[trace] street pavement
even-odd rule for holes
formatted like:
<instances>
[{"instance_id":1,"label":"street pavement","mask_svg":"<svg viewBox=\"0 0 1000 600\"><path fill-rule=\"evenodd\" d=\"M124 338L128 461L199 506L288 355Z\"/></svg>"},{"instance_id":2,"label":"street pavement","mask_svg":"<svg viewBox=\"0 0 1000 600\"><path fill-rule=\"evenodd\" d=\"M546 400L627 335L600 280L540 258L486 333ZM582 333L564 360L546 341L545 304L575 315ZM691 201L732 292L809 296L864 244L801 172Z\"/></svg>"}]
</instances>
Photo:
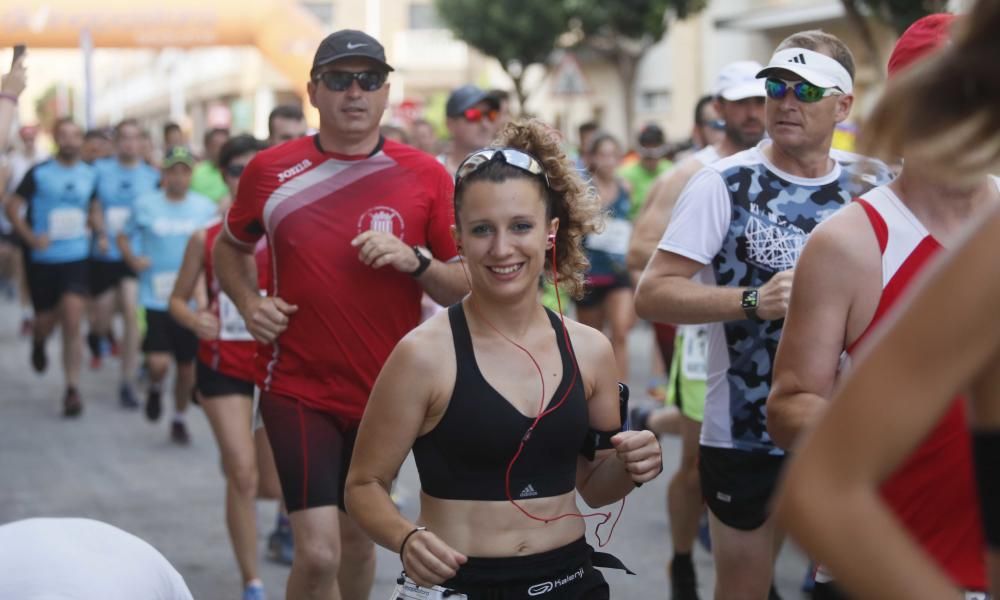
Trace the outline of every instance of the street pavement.
<instances>
[{"instance_id":1,"label":"street pavement","mask_svg":"<svg viewBox=\"0 0 1000 600\"><path fill-rule=\"evenodd\" d=\"M60 417L62 388L59 338L48 341L49 371L41 377L29 368L29 342L18 336L19 314L15 305L0 300L0 523L36 516L64 516L87 517L107 522L142 538L158 549L181 573L197 600L226 600L240 598L240 582L224 523L224 487L218 452L205 417L196 406L189 409L188 420L193 442L190 447L177 447L167 441L172 400L159 423L149 423L140 411L127 412L117 405L118 360L106 359L102 369L94 372L85 364L80 391L86 407L81 418L69 422ZM677 438L664 437L664 475L630 494L610 544L605 547L638 574L633 577L617 571L605 571L614 598L639 599L670 597L665 565L670 555L669 530L665 517L665 488L678 462L680 448ZM264 560L266 534L273 528L276 506L272 500L257 503L262 575L270 600L282 600L288 568ZM651 336L649 329L641 325L630 336L633 402L644 400L650 369ZM802 598L799 586L807 566L802 554L787 544L778 560L776 584L784 599ZM398 555L379 547L377 575L371 599L388 599L400 569ZM419 485L412 459L402 469L397 489L406 515L413 519L417 511ZM710 555L698 546L695 555L702 599L712 598L713 571ZM588 538L595 547L595 520L588 521ZM609 508L617 514L621 503Z\"/></svg>"}]
</instances>

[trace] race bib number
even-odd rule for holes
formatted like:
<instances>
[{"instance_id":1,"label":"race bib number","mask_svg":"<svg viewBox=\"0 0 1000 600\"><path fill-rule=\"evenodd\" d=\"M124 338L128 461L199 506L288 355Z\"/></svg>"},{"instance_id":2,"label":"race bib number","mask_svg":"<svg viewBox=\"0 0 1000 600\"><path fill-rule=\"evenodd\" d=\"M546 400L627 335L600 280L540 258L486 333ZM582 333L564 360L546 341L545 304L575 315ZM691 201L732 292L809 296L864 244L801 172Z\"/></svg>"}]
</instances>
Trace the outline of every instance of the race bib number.
<instances>
[{"instance_id":1,"label":"race bib number","mask_svg":"<svg viewBox=\"0 0 1000 600\"><path fill-rule=\"evenodd\" d=\"M605 223L605 228L601 233L597 234L588 235L585 240L586 247L590 249L606 252L610 254L623 255L627 253L629 243L632 231L632 225L629 221L622 219L610 219Z\"/></svg>"},{"instance_id":2,"label":"race bib number","mask_svg":"<svg viewBox=\"0 0 1000 600\"><path fill-rule=\"evenodd\" d=\"M48 235L51 240L64 240L82 237L86 234L86 219L84 211L76 208L62 208L52 210L48 216Z\"/></svg>"},{"instance_id":3,"label":"race bib number","mask_svg":"<svg viewBox=\"0 0 1000 600\"><path fill-rule=\"evenodd\" d=\"M162 273L154 274L152 278L152 284L154 296L159 302L167 302L173 289L177 274L173 272Z\"/></svg>"},{"instance_id":4,"label":"race bib number","mask_svg":"<svg viewBox=\"0 0 1000 600\"><path fill-rule=\"evenodd\" d=\"M245 322L234 303L226 293L220 291L217 297L219 310L220 326L220 332L219 339L223 341L253 341L253 337L248 330Z\"/></svg>"},{"instance_id":5,"label":"race bib number","mask_svg":"<svg viewBox=\"0 0 1000 600\"><path fill-rule=\"evenodd\" d=\"M421 587L414 583L409 577L405 577L404 583L397 584L389 600L468 600L467 595L448 590L439 586L428 588ZM443 595L448 592L447 596Z\"/></svg>"},{"instance_id":6,"label":"race bib number","mask_svg":"<svg viewBox=\"0 0 1000 600\"><path fill-rule=\"evenodd\" d=\"M683 330L683 343L681 359L682 375L685 379L697 381L705 381L707 377L708 337L708 327L704 325L696 325L694 326L685 326Z\"/></svg>"},{"instance_id":7,"label":"race bib number","mask_svg":"<svg viewBox=\"0 0 1000 600\"><path fill-rule=\"evenodd\" d=\"M117 206L108 208L105 215L106 227L108 237L112 238L124 229L126 223L130 216L132 210L128 207L121 207Z\"/></svg>"}]
</instances>

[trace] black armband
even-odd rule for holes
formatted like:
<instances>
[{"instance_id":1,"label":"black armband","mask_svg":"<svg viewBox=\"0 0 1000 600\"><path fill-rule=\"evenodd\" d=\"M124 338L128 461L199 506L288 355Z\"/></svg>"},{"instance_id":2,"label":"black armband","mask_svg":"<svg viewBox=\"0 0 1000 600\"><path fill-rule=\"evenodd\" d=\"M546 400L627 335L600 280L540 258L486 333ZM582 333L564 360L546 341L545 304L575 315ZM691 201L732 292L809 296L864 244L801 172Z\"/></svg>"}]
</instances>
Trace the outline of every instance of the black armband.
<instances>
[{"instance_id":1,"label":"black armband","mask_svg":"<svg viewBox=\"0 0 1000 600\"><path fill-rule=\"evenodd\" d=\"M611 438L621 431L627 430L628 409L629 389L626 384L619 382L619 401L621 429L609 431L600 431L592 429L588 429L587 436L580 450L581 455L591 461L593 461L597 450L613 449Z\"/></svg>"},{"instance_id":2,"label":"black armband","mask_svg":"<svg viewBox=\"0 0 1000 600\"><path fill-rule=\"evenodd\" d=\"M985 539L989 547L994 550L1000 549L1000 472L997 467L1000 463L1000 430L973 431L973 448L975 471L978 484Z\"/></svg>"}]
</instances>

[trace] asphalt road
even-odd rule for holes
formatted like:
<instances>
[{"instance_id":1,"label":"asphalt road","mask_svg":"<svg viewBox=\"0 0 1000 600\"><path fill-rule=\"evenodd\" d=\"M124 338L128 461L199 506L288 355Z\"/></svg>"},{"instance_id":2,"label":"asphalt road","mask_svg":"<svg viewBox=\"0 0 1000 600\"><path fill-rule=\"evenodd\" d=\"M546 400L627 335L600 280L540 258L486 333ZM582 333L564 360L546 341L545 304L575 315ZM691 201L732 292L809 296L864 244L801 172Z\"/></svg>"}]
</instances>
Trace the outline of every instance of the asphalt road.
<instances>
[{"instance_id":1,"label":"asphalt road","mask_svg":"<svg viewBox=\"0 0 1000 600\"><path fill-rule=\"evenodd\" d=\"M36 516L80 516L105 521L141 537L160 550L182 574L196 598L208 600L239 599L240 583L223 520L223 485L218 452L204 415L194 407L188 419L193 441L189 448L171 446L167 434L170 411L159 423L149 424L139 412L127 412L117 407L118 360L106 360L102 370L92 371L85 366L81 389L86 411L80 419L68 422L60 417L62 388L58 339L49 341L50 370L42 377L29 369L29 341L18 337L18 313L15 306L0 300L0 523ZM638 574L634 577L615 571L605 572L616 598L669 598L665 564L670 555L669 531L665 516L665 487L680 455L677 439L663 438L665 474L631 494L608 549ZM787 544L777 564L777 586L785 599L800 598L799 586L807 565L802 555ZM641 326L631 336L633 399L641 398L649 378L651 334ZM377 578L371 599L388 599L400 568L397 554L379 548ZM283 600L287 568L262 560L262 574L270 600ZM411 461L402 469L399 487L405 512L412 517L416 511L418 481ZM699 546L695 555L702 598L712 598L712 558ZM265 537L274 524L275 502L261 501L258 506L262 558ZM588 528L588 538L595 544L593 522Z\"/></svg>"}]
</instances>

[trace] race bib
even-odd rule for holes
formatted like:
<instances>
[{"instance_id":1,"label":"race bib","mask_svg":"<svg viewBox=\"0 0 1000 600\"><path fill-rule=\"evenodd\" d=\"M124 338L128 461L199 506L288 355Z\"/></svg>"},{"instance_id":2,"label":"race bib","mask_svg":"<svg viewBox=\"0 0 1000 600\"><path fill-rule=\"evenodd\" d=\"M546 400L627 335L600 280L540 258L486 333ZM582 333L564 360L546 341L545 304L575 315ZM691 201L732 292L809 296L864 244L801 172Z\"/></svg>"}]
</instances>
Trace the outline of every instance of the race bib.
<instances>
[{"instance_id":1,"label":"race bib","mask_svg":"<svg viewBox=\"0 0 1000 600\"><path fill-rule=\"evenodd\" d=\"M707 377L708 337L708 327L704 325L693 325L683 327L683 343L681 359L682 375L685 379L697 381L705 381Z\"/></svg>"},{"instance_id":2,"label":"race bib","mask_svg":"<svg viewBox=\"0 0 1000 600\"><path fill-rule=\"evenodd\" d=\"M86 217L83 210L76 208L59 208L51 211L48 216L48 235L51 240L62 240L73 239L85 236L86 232Z\"/></svg>"},{"instance_id":3,"label":"race bib","mask_svg":"<svg viewBox=\"0 0 1000 600\"><path fill-rule=\"evenodd\" d=\"M108 208L105 214L106 229L108 237L112 238L124 229L126 223L131 213L131 209L127 207L116 206Z\"/></svg>"},{"instance_id":4,"label":"race bib","mask_svg":"<svg viewBox=\"0 0 1000 600\"><path fill-rule=\"evenodd\" d=\"M404 583L397 584L389 600L468 600L467 595L448 590L439 586L428 588L421 587L414 583L409 577L405 577ZM448 592L447 596L443 595Z\"/></svg>"},{"instance_id":5,"label":"race bib","mask_svg":"<svg viewBox=\"0 0 1000 600\"><path fill-rule=\"evenodd\" d=\"M234 303L226 293L220 291L217 297L219 310L220 328L219 339L223 341L253 341L253 337L248 330L245 322Z\"/></svg>"},{"instance_id":6,"label":"race bib","mask_svg":"<svg viewBox=\"0 0 1000 600\"><path fill-rule=\"evenodd\" d=\"M152 278L152 285L154 296L159 302L167 302L173 289L177 274L173 272L162 273L154 274Z\"/></svg>"},{"instance_id":7,"label":"race bib","mask_svg":"<svg viewBox=\"0 0 1000 600\"><path fill-rule=\"evenodd\" d=\"M588 235L585 240L585 244L587 248L618 255L626 255L632 231L632 225L629 221L622 219L611 219L606 222L604 230L598 234Z\"/></svg>"}]
</instances>

